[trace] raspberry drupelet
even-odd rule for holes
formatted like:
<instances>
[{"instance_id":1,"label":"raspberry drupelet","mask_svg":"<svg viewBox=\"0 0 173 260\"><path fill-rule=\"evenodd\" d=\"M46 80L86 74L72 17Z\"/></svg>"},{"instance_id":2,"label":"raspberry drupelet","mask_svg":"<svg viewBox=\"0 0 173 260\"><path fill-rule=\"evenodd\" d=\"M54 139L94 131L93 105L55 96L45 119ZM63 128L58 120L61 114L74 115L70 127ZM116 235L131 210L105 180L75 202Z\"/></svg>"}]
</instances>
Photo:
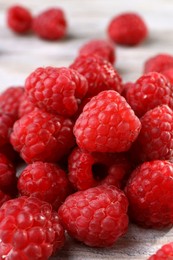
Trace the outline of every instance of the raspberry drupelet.
<instances>
[{"instance_id":1,"label":"raspberry drupelet","mask_svg":"<svg viewBox=\"0 0 173 260\"><path fill-rule=\"evenodd\" d=\"M142 76L130 87L128 89L126 96L127 101L134 111L137 116L139 117L143 116L146 112L160 105L165 104L173 108L173 87L167 79L166 77L159 73L155 72L150 72L152 73L145 74Z\"/></svg>"},{"instance_id":2,"label":"raspberry drupelet","mask_svg":"<svg viewBox=\"0 0 173 260\"><path fill-rule=\"evenodd\" d=\"M92 55L94 56L79 56L70 67L71 68L76 70L86 78L88 82L88 88L87 97L91 97L96 95L102 91L107 90L114 90L120 93L121 93L123 89L122 85L122 81L120 76L111 63L101 57Z\"/></svg>"},{"instance_id":3,"label":"raspberry drupelet","mask_svg":"<svg viewBox=\"0 0 173 260\"><path fill-rule=\"evenodd\" d=\"M11 114L0 113L0 147L4 146L4 145L9 143L10 141L10 136L14 122L15 122L15 119L13 115Z\"/></svg>"},{"instance_id":4,"label":"raspberry drupelet","mask_svg":"<svg viewBox=\"0 0 173 260\"><path fill-rule=\"evenodd\" d=\"M116 58L115 57L115 48L114 44L110 41L106 40L97 39L93 40L92 40L86 43L80 48L79 52L79 56L83 55L86 56L91 56L95 55L103 58L110 62L112 64L114 64Z\"/></svg>"},{"instance_id":5,"label":"raspberry drupelet","mask_svg":"<svg viewBox=\"0 0 173 260\"><path fill-rule=\"evenodd\" d=\"M147 260L169 260L173 259L173 242L169 242L171 243L168 243L162 246L155 254L148 258L150 259Z\"/></svg>"},{"instance_id":6,"label":"raspberry drupelet","mask_svg":"<svg viewBox=\"0 0 173 260\"><path fill-rule=\"evenodd\" d=\"M132 46L140 44L141 42L145 40L148 34L148 30L146 25L144 21L141 16L135 13L122 13L112 19L108 27L108 34L111 39L116 43L122 45L127 45Z\"/></svg>"},{"instance_id":7,"label":"raspberry drupelet","mask_svg":"<svg viewBox=\"0 0 173 260\"><path fill-rule=\"evenodd\" d=\"M5 202L0 209L0 238L3 248L0 249L0 257L6 259L16 259L25 260L23 259L34 260L48 260L51 255L57 250L58 250L63 246L65 239L64 234L64 230L59 221L58 214L52 210L51 205L36 198L26 197L23 196L18 198Z\"/></svg>"},{"instance_id":8,"label":"raspberry drupelet","mask_svg":"<svg viewBox=\"0 0 173 260\"><path fill-rule=\"evenodd\" d=\"M153 72L157 72L161 73L170 68L173 68L173 56L165 53L161 53L163 54L158 54L146 60L145 64L144 65L144 73Z\"/></svg>"},{"instance_id":9,"label":"raspberry drupelet","mask_svg":"<svg viewBox=\"0 0 173 260\"><path fill-rule=\"evenodd\" d=\"M38 108L29 100L29 99L26 94L27 93L25 93L22 98L19 105L19 111L18 109L19 118L20 118L25 115L35 110L36 109Z\"/></svg>"},{"instance_id":10,"label":"raspberry drupelet","mask_svg":"<svg viewBox=\"0 0 173 260\"><path fill-rule=\"evenodd\" d=\"M51 8L47 10L39 14L39 15L34 18L33 23L33 29L36 35L46 40L52 40L50 41L58 40L62 38L66 35L67 31L67 23L64 12L62 9L58 8Z\"/></svg>"},{"instance_id":11,"label":"raspberry drupelet","mask_svg":"<svg viewBox=\"0 0 173 260\"><path fill-rule=\"evenodd\" d=\"M65 154L69 152L70 148L75 144L73 133L73 123L70 119L66 118L60 116L47 113L40 110L36 110L27 114L15 122L11 136L11 142L15 150L19 151L21 156L27 163L31 163L35 161L52 162L56 162L62 158Z\"/></svg>"},{"instance_id":12,"label":"raspberry drupelet","mask_svg":"<svg viewBox=\"0 0 173 260\"><path fill-rule=\"evenodd\" d=\"M124 98L115 91L103 91L96 96L91 99L85 106L82 112L79 117L76 121L74 128L74 134L76 138L77 143L80 148L90 152L120 152L127 151L131 146L137 137L139 133L141 128L141 124L139 120L135 115L133 111Z\"/></svg>"},{"instance_id":13,"label":"raspberry drupelet","mask_svg":"<svg viewBox=\"0 0 173 260\"><path fill-rule=\"evenodd\" d=\"M38 162L34 162L34 163L27 166L22 172L19 178L18 183L18 189L21 195L32 196L38 198L47 202L51 204L54 209L58 209L65 199L70 193L70 189L69 182L67 178L66 173L57 165L50 163Z\"/></svg>"},{"instance_id":14,"label":"raspberry drupelet","mask_svg":"<svg viewBox=\"0 0 173 260\"><path fill-rule=\"evenodd\" d=\"M100 186L92 188L83 191L79 191L71 195L67 198L63 204L59 209L58 213L61 221L63 225L68 232L70 236L80 241L89 246L96 247L105 247L112 246L117 240L121 236L126 233L128 226L128 215L127 217L128 202L126 197L122 191L113 186Z\"/></svg>"},{"instance_id":15,"label":"raspberry drupelet","mask_svg":"<svg viewBox=\"0 0 173 260\"><path fill-rule=\"evenodd\" d=\"M69 179L73 186L77 190L84 190L96 186L103 184L111 185L115 185L116 187L121 188L123 184L123 181L128 173L131 167L130 163L125 153L117 153L113 154L109 153L90 153L83 151L77 147L72 152L69 157L68 164L69 173L68 174Z\"/></svg>"},{"instance_id":16,"label":"raspberry drupelet","mask_svg":"<svg viewBox=\"0 0 173 260\"><path fill-rule=\"evenodd\" d=\"M169 80L172 85L173 85L173 65L172 67L168 69L163 71L162 74Z\"/></svg>"},{"instance_id":17,"label":"raspberry drupelet","mask_svg":"<svg viewBox=\"0 0 173 260\"><path fill-rule=\"evenodd\" d=\"M22 6L17 5L9 8L7 12L7 24L10 29L16 33L21 34L25 34L29 32L32 26L32 16L29 10L26 8Z\"/></svg>"},{"instance_id":18,"label":"raspberry drupelet","mask_svg":"<svg viewBox=\"0 0 173 260\"><path fill-rule=\"evenodd\" d=\"M145 162L134 170L131 175L126 186L125 190L129 203L129 213L132 220L136 223L144 227L151 228L161 228L171 226L173 225L173 203L172 199L173 195L173 164L167 161L157 160L149 162Z\"/></svg>"},{"instance_id":19,"label":"raspberry drupelet","mask_svg":"<svg viewBox=\"0 0 173 260\"><path fill-rule=\"evenodd\" d=\"M51 113L59 114L65 116L71 116L77 112L78 106L81 102L82 98L86 95L88 88L88 84L86 79L76 71L68 68L63 68L48 67L44 68L39 68L30 74L26 80L25 89L26 87L26 92L30 100L34 105Z\"/></svg>"}]
</instances>

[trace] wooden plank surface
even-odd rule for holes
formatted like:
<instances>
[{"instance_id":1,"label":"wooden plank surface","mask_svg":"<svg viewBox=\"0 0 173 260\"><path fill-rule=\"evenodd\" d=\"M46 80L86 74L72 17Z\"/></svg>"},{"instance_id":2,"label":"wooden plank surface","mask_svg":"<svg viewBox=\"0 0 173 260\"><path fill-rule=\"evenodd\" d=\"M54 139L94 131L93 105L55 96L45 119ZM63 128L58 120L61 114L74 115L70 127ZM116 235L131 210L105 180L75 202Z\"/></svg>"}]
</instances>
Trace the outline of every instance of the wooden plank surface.
<instances>
[{"instance_id":1,"label":"wooden plank surface","mask_svg":"<svg viewBox=\"0 0 173 260\"><path fill-rule=\"evenodd\" d=\"M48 7L55 6L60 6L66 11L69 27L68 37L62 41L56 42L49 42L43 41L31 35L27 37L18 37L12 33L6 28L5 19L5 15L7 7L17 2L10 0L0 0L0 91L9 86L18 84L23 85L27 75L38 66L68 66L73 60L77 54L78 48L86 41L93 38L106 38L106 28L110 18L119 13L127 10L139 12L145 19L150 29L150 35L147 41L141 45L135 48L116 47L117 58L117 62L116 66L125 81L134 80L138 78L142 72L144 62L147 58L160 52L167 52L173 54L173 1L171 0L110 0L88 0L84 1L80 0L48 0L37 1L31 0L18 0L18 3L24 4L30 8L34 14ZM139 228L134 225L130 225L128 233L122 238L110 249L92 249L74 241L69 238L66 245L54 259L60 260L119 259L145 259L163 244L168 242L173 241L173 229L159 230L147 230Z\"/></svg>"}]
</instances>

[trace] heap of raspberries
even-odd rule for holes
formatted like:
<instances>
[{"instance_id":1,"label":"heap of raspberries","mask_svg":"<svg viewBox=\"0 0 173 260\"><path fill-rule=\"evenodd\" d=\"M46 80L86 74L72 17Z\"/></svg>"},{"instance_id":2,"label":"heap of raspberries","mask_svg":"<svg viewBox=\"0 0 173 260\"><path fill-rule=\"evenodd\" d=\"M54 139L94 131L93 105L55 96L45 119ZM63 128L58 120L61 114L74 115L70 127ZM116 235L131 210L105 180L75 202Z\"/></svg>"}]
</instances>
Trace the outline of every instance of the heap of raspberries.
<instances>
[{"instance_id":1,"label":"heap of raspberries","mask_svg":"<svg viewBox=\"0 0 173 260\"><path fill-rule=\"evenodd\" d=\"M115 60L114 43L109 40L94 39L81 46L78 56L69 67L54 67L50 66L37 68L28 75L23 87L17 86L10 87L0 94L0 258L10 260L18 259L25 260L47 260L65 244L66 234L90 247L109 247L115 244L118 239L126 233L130 222L134 223L145 228L164 228L173 226L173 91L172 83L173 75L173 56L166 54L159 54L147 60L144 66L145 73L134 82L125 83L119 73L113 66ZM28 11L18 5L9 9L8 14L8 24L16 33L27 33L32 28L39 37L50 40L59 39L65 35L67 24L62 10L53 8L46 11L33 19ZM125 13L114 18L108 26L108 36L116 43L130 46L139 44L147 37L148 29L140 16L133 13ZM171 241L154 254L150 259L173 259L173 246ZM24 168L18 172L18 164L22 161L26 162Z\"/></svg>"}]
</instances>

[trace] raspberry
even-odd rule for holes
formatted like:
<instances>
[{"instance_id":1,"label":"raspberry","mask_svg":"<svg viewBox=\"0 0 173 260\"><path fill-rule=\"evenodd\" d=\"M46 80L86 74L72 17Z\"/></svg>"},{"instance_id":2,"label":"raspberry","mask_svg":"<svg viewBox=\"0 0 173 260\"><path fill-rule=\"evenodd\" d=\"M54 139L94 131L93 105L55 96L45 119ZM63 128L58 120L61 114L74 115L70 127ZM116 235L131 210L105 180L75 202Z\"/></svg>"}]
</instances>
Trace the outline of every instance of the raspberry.
<instances>
[{"instance_id":1,"label":"raspberry","mask_svg":"<svg viewBox=\"0 0 173 260\"><path fill-rule=\"evenodd\" d=\"M134 83L130 82L126 82L128 83L124 83L123 86L123 90L121 94L126 100L127 98L127 94L128 90L134 86Z\"/></svg>"},{"instance_id":2,"label":"raspberry","mask_svg":"<svg viewBox=\"0 0 173 260\"><path fill-rule=\"evenodd\" d=\"M66 175L64 171L60 169L57 165L49 163L39 162L35 162L35 163L28 165L22 172L19 178L18 185L18 189L21 195L32 196L36 197L49 203L56 209L58 208L69 194L69 183Z\"/></svg>"},{"instance_id":3,"label":"raspberry","mask_svg":"<svg viewBox=\"0 0 173 260\"><path fill-rule=\"evenodd\" d=\"M111 39L115 42L122 45L129 45L131 46L140 44L147 37L148 31L147 27L145 23L142 18L138 14L134 13L123 13L113 18L108 27L108 34Z\"/></svg>"},{"instance_id":4,"label":"raspberry","mask_svg":"<svg viewBox=\"0 0 173 260\"><path fill-rule=\"evenodd\" d=\"M73 124L71 120L58 116L44 112L40 110L36 110L22 117L22 118L15 122L11 136L11 142L15 150L19 151L22 158L28 163L36 161L40 161L55 162L61 159L69 150L74 144L74 137L72 132L73 128Z\"/></svg>"},{"instance_id":5,"label":"raspberry","mask_svg":"<svg viewBox=\"0 0 173 260\"><path fill-rule=\"evenodd\" d=\"M97 95L100 92L106 90L115 90L121 93L122 89L121 79L118 73L117 72L109 62L102 58L97 56L79 56L70 67L76 70L81 74L87 78L88 84L89 90L88 88L87 96L89 97Z\"/></svg>"},{"instance_id":6,"label":"raspberry","mask_svg":"<svg viewBox=\"0 0 173 260\"><path fill-rule=\"evenodd\" d=\"M87 80L81 75L77 71L67 68L61 68L47 67L45 68L38 68L27 78L25 88L26 86L26 91L31 101L37 106L42 109L46 109L48 112L60 114L66 116L72 116L78 109L78 104L80 104L81 100L85 95L88 89Z\"/></svg>"},{"instance_id":7,"label":"raspberry","mask_svg":"<svg viewBox=\"0 0 173 260\"><path fill-rule=\"evenodd\" d=\"M114 45L113 46L112 42L105 40L91 40L82 46L79 51L79 55L90 56L96 55L101 57L107 60L108 61L112 64L114 64L115 60Z\"/></svg>"},{"instance_id":8,"label":"raspberry","mask_svg":"<svg viewBox=\"0 0 173 260\"><path fill-rule=\"evenodd\" d=\"M170 243L163 245L155 254L151 256L148 260L169 260L173 259L173 242L170 242Z\"/></svg>"},{"instance_id":9,"label":"raspberry","mask_svg":"<svg viewBox=\"0 0 173 260\"><path fill-rule=\"evenodd\" d=\"M28 32L31 28L32 24L32 18L31 14L28 9L27 9L24 7L16 5L9 8L7 14L7 24L10 29L16 33L20 34L24 34Z\"/></svg>"},{"instance_id":10,"label":"raspberry","mask_svg":"<svg viewBox=\"0 0 173 260\"><path fill-rule=\"evenodd\" d=\"M69 174L68 175L70 181L73 185L75 189L80 190L84 190L101 184L114 185L118 187L122 187L122 181L124 177L128 172L130 168L130 164L124 154L92 153L92 154L83 151L79 148L75 148L71 154L68 161Z\"/></svg>"},{"instance_id":11,"label":"raspberry","mask_svg":"<svg viewBox=\"0 0 173 260\"><path fill-rule=\"evenodd\" d=\"M161 73L170 68L173 67L173 56L172 56L168 54L160 54L156 55L150 58L145 62L144 67L144 72L146 73L156 71L154 72L158 72Z\"/></svg>"},{"instance_id":12,"label":"raspberry","mask_svg":"<svg viewBox=\"0 0 173 260\"><path fill-rule=\"evenodd\" d=\"M148 111L141 119L142 128L138 137L132 148L132 153L134 152L139 161L148 161L157 159L160 160L173 160L173 112L166 104L161 106L157 107L152 110Z\"/></svg>"},{"instance_id":13,"label":"raspberry","mask_svg":"<svg viewBox=\"0 0 173 260\"><path fill-rule=\"evenodd\" d=\"M173 65L172 68L170 68L162 72L162 73L170 82L172 86L173 84Z\"/></svg>"},{"instance_id":14,"label":"raspberry","mask_svg":"<svg viewBox=\"0 0 173 260\"><path fill-rule=\"evenodd\" d=\"M61 225L57 213L52 211L51 206L47 203L35 198L27 197L23 196L12 200L10 200L4 203L0 210L0 239L3 244L4 250L6 254L0 255L3 259L18 259L22 260L26 259L39 260L37 259L47 260L52 254L55 250L60 249L63 245L65 240L63 227Z\"/></svg>"},{"instance_id":15,"label":"raspberry","mask_svg":"<svg viewBox=\"0 0 173 260\"><path fill-rule=\"evenodd\" d=\"M31 112L37 108L34 106L34 105L29 99L26 94L24 94L20 102L19 109L19 118Z\"/></svg>"},{"instance_id":16,"label":"raspberry","mask_svg":"<svg viewBox=\"0 0 173 260\"><path fill-rule=\"evenodd\" d=\"M11 193L16 187L16 173L15 169L13 165L8 159L6 156L1 153L0 154L0 190L6 193Z\"/></svg>"},{"instance_id":17,"label":"raspberry","mask_svg":"<svg viewBox=\"0 0 173 260\"><path fill-rule=\"evenodd\" d=\"M22 99L24 92L24 88L22 87L11 87L7 88L2 94L1 92L0 99L0 109L1 113L9 113L13 115L17 120L18 116L18 113L20 102Z\"/></svg>"},{"instance_id":18,"label":"raspberry","mask_svg":"<svg viewBox=\"0 0 173 260\"><path fill-rule=\"evenodd\" d=\"M123 97L119 95L116 91L104 91L99 94L91 99L85 106L82 113L77 120L74 127L74 133L79 147L86 150L90 152L120 152L127 151L138 136L141 126L139 119L135 115L133 111Z\"/></svg>"},{"instance_id":19,"label":"raspberry","mask_svg":"<svg viewBox=\"0 0 173 260\"><path fill-rule=\"evenodd\" d=\"M33 29L37 36L38 36L41 38L48 40L57 40L64 37L66 34L67 28L67 24L64 12L61 9L57 8L52 8L43 12L36 17L33 22Z\"/></svg>"},{"instance_id":20,"label":"raspberry","mask_svg":"<svg viewBox=\"0 0 173 260\"><path fill-rule=\"evenodd\" d=\"M9 140L10 134L12 130L13 125L15 121L14 116L11 114L0 113L0 147L1 147L5 144L9 143Z\"/></svg>"},{"instance_id":21,"label":"raspberry","mask_svg":"<svg viewBox=\"0 0 173 260\"><path fill-rule=\"evenodd\" d=\"M146 162L141 165L135 169L130 178L125 189L125 192L129 201L129 212L132 220L136 223L145 227L160 228L169 226L173 225L173 205L172 201L173 193L173 164L167 161L156 160L151 162Z\"/></svg>"},{"instance_id":22,"label":"raspberry","mask_svg":"<svg viewBox=\"0 0 173 260\"><path fill-rule=\"evenodd\" d=\"M127 214L128 202L126 197L122 191L113 186L98 186L84 191L80 191L68 196L64 203L59 209L58 213L61 221L64 226L68 232L70 236L84 243L89 246L98 247L105 247L113 245L117 239L121 236L127 231L128 223L128 218Z\"/></svg>"},{"instance_id":23,"label":"raspberry","mask_svg":"<svg viewBox=\"0 0 173 260\"><path fill-rule=\"evenodd\" d=\"M0 190L0 208L3 204L3 203L11 199L12 198L8 195L4 193Z\"/></svg>"},{"instance_id":24,"label":"raspberry","mask_svg":"<svg viewBox=\"0 0 173 260\"><path fill-rule=\"evenodd\" d=\"M152 72L142 76L137 80L135 84L128 88L127 95L126 94L127 101L132 108L135 112L135 114L139 117L143 116L146 112L160 105L165 104L169 105L171 109L172 107L173 109L173 87L167 79L161 74L156 72Z\"/></svg>"}]
</instances>

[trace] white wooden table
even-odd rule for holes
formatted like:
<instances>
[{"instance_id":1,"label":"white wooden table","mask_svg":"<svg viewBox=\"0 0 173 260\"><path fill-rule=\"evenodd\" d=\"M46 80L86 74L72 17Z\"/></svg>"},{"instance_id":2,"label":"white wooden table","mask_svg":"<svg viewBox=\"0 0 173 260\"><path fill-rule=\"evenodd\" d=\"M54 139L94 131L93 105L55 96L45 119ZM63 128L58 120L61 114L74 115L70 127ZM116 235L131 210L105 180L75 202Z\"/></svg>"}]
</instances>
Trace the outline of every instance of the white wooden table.
<instances>
[{"instance_id":1,"label":"white wooden table","mask_svg":"<svg viewBox=\"0 0 173 260\"><path fill-rule=\"evenodd\" d=\"M27 75L38 66L68 66L74 59L77 54L78 48L86 41L93 38L106 38L106 27L112 16L127 10L139 12L145 18L150 30L150 35L148 40L143 44L135 48L117 47L117 62L116 66L123 77L124 81L135 80L141 75L144 61L149 57L160 52L167 52L173 54L173 0L111 0L58 0L41 1L27 0L23 1L19 0L17 2L28 6L36 14L45 8L58 5L66 11L69 27L68 38L59 42L49 42L43 41L33 36L23 37L18 37L9 31L5 24L5 13L8 6L17 3L12 0L0 0L0 91L11 85L23 85ZM116 243L114 247L110 249L93 249L68 239L66 246L61 251L54 259L61 260L118 259L145 259L163 244L169 242L173 241L173 230L165 230L159 231L142 229L130 224L128 233Z\"/></svg>"}]
</instances>

